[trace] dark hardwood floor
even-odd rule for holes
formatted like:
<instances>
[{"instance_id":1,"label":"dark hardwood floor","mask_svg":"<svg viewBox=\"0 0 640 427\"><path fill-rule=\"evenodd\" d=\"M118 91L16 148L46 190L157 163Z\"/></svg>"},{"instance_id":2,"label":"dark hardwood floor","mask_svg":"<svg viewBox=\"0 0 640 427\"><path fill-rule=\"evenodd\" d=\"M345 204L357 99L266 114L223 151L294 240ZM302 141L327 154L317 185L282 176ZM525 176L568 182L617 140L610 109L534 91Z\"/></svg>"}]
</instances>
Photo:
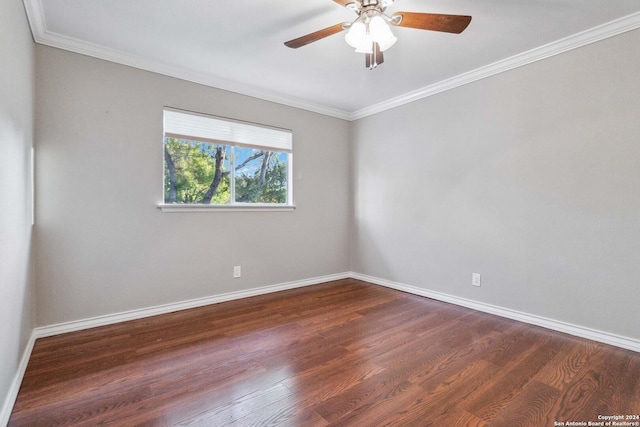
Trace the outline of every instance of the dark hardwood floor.
<instances>
[{"instance_id":1,"label":"dark hardwood floor","mask_svg":"<svg viewBox=\"0 0 640 427\"><path fill-rule=\"evenodd\" d=\"M37 340L10 421L9 426L79 425L218 426L230 425L345 426L554 426L564 422L597 422L599 415L640 415L640 354L359 281L348 279Z\"/></svg>"}]
</instances>

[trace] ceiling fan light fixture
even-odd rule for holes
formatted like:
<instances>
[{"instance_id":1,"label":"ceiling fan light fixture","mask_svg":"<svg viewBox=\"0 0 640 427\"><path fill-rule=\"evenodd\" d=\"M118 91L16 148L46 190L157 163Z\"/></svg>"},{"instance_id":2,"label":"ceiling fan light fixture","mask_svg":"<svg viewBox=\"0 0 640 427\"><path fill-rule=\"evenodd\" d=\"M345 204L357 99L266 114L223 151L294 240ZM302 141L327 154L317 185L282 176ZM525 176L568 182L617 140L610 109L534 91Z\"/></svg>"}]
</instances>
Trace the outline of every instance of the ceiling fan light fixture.
<instances>
[{"instance_id":1,"label":"ceiling fan light fixture","mask_svg":"<svg viewBox=\"0 0 640 427\"><path fill-rule=\"evenodd\" d=\"M397 39L393 34L389 26L385 21L380 14L372 17L369 23L369 31L371 38L374 42L378 43L382 52L394 45Z\"/></svg>"},{"instance_id":2,"label":"ceiling fan light fixture","mask_svg":"<svg viewBox=\"0 0 640 427\"><path fill-rule=\"evenodd\" d=\"M357 19L351 26L345 36L345 40L352 48L358 49L366 43L371 45L371 40L368 33L365 23Z\"/></svg>"},{"instance_id":3,"label":"ceiling fan light fixture","mask_svg":"<svg viewBox=\"0 0 640 427\"><path fill-rule=\"evenodd\" d=\"M373 43L369 38L369 41L364 43L360 46L355 49L355 52L358 53L370 54L373 53Z\"/></svg>"},{"instance_id":4,"label":"ceiling fan light fixture","mask_svg":"<svg viewBox=\"0 0 640 427\"><path fill-rule=\"evenodd\" d=\"M355 1L353 2L351 2L345 5L346 8L350 10L355 11L357 12L361 7L360 3L359 3Z\"/></svg>"},{"instance_id":5,"label":"ceiling fan light fixture","mask_svg":"<svg viewBox=\"0 0 640 427\"><path fill-rule=\"evenodd\" d=\"M345 41L359 53L364 53L369 54L373 52L373 43L378 43L380 51L384 51L394 45L397 39L393 34L388 24L380 13L371 17L367 16L359 19L352 23L345 37Z\"/></svg>"}]
</instances>

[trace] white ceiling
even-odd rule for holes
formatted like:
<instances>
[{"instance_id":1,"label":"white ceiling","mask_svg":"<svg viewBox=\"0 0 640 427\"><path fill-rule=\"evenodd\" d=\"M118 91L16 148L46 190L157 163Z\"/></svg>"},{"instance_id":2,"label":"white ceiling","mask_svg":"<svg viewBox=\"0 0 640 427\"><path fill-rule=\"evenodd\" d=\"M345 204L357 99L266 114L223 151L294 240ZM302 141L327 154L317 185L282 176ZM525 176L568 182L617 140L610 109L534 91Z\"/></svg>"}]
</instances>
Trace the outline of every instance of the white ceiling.
<instances>
[{"instance_id":1,"label":"white ceiling","mask_svg":"<svg viewBox=\"0 0 640 427\"><path fill-rule=\"evenodd\" d=\"M469 15L473 18L468 28L460 35L405 28L392 28L399 41L385 53L385 63L371 71L365 68L363 55L355 53L344 41L344 32L297 49L286 48L283 42L338 23L355 19L356 14L329 0L23 0L36 42L224 89L351 120L361 117L617 34L640 27L640 0L398 0L386 12L407 11Z\"/></svg>"}]
</instances>

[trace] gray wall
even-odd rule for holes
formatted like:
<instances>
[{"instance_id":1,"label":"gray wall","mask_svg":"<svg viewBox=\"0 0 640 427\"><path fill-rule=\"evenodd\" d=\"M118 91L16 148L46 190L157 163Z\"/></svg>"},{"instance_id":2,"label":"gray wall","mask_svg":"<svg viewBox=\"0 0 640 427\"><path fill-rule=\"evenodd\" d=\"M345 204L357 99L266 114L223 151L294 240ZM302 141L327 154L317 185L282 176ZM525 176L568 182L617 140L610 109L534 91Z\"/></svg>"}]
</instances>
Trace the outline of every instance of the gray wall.
<instances>
[{"instance_id":1,"label":"gray wall","mask_svg":"<svg viewBox=\"0 0 640 427\"><path fill-rule=\"evenodd\" d=\"M640 29L357 121L352 128L354 221L352 233L352 269L356 272L635 338L640 338L640 160ZM482 288L471 287L471 272L482 273Z\"/></svg>"},{"instance_id":2,"label":"gray wall","mask_svg":"<svg viewBox=\"0 0 640 427\"><path fill-rule=\"evenodd\" d=\"M0 5L0 84L0 179L2 186L0 201L0 409L6 400L10 386L17 372L19 363L33 328L34 307L32 286L33 276L31 249L32 245L30 155L33 138L34 109L33 44L22 3L16 0L1 0Z\"/></svg>"},{"instance_id":3,"label":"gray wall","mask_svg":"<svg viewBox=\"0 0 640 427\"><path fill-rule=\"evenodd\" d=\"M38 325L46 325L258 287L349 271L348 122L43 46L36 47L37 90L38 184L37 212L39 244L37 250L38 300ZM294 137L294 202L298 207L292 212L243 212L161 213L156 206L162 199L163 150L162 115L164 105L291 129ZM242 279L232 279L233 265L242 265Z\"/></svg>"}]
</instances>

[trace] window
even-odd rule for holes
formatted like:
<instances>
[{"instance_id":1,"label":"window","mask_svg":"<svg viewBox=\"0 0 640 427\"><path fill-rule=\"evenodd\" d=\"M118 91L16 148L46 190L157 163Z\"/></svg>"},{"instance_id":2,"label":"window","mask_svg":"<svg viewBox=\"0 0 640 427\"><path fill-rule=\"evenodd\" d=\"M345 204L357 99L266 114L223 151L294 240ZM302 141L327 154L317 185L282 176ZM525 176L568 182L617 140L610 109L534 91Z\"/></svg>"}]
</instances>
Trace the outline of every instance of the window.
<instances>
[{"instance_id":1,"label":"window","mask_svg":"<svg viewBox=\"0 0 640 427\"><path fill-rule=\"evenodd\" d=\"M292 207L292 131L172 109L164 109L164 203L161 207L179 206L252 208L257 207Z\"/></svg>"}]
</instances>

